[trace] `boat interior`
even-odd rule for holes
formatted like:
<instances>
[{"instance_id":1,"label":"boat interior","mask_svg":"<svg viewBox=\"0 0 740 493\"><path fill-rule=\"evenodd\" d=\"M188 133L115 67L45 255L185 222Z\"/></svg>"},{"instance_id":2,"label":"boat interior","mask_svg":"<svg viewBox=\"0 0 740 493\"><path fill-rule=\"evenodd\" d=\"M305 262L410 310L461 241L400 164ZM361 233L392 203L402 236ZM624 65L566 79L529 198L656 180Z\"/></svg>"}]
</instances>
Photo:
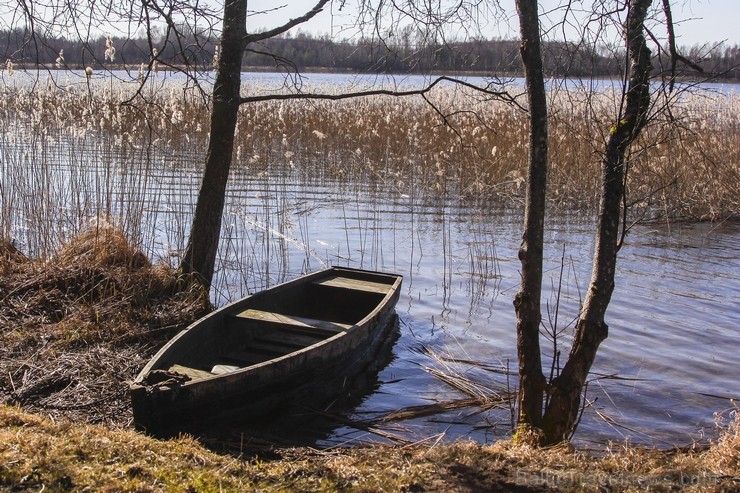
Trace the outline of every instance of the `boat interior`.
<instances>
[{"instance_id":1,"label":"boat interior","mask_svg":"<svg viewBox=\"0 0 740 493\"><path fill-rule=\"evenodd\" d=\"M396 280L395 276L361 272L350 275L332 273L304 283L290 283L254 295L234 305L220 316L210 318L209 322L183 335L182 347L189 348L185 351L173 351L171 356L164 355L157 368L185 375L192 380L207 378L266 362L309 347L345 331L376 311Z\"/></svg>"}]
</instances>

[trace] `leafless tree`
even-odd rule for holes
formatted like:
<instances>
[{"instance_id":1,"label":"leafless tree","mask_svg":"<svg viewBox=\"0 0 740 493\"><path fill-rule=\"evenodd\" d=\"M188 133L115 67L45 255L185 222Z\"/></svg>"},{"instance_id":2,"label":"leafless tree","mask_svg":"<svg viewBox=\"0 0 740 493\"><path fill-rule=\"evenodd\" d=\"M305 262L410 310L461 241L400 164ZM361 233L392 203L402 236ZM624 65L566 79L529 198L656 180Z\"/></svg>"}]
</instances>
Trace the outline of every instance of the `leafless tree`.
<instances>
[{"instance_id":1,"label":"leafless tree","mask_svg":"<svg viewBox=\"0 0 740 493\"><path fill-rule=\"evenodd\" d=\"M569 355L564 366L549 379L543 374L539 341L541 307L543 228L545 220L546 177L548 165L547 131L547 112L539 45L543 30L539 22L541 14L536 0L516 0L521 29L521 51L526 73L531 127L530 144L530 160L524 234L519 256L522 264L522 286L516 298L519 369L520 375L518 437L549 445L568 439L577 425L585 384L599 347L609 333L605 315L614 289L617 257L628 229L627 221L629 209L626 187L630 150L647 124L666 108L652 100L650 83L654 61L661 63L661 44L657 44L658 58L654 58L647 44L648 34L657 41L647 24L651 14L658 25L667 26L669 76L664 80L668 93L673 91L678 62L693 69L698 68L676 51L669 1L662 0L661 9L651 10L652 0L618 0L600 3L602 11L589 12L598 24L594 31L584 30L581 42L610 29L618 29L623 40L623 49L617 52L624 61L624 76L615 114L608 130L601 160L602 175L601 195L590 284L577 321ZM564 21L559 25L565 25L572 8L571 2L563 2ZM664 18L657 18L662 11Z\"/></svg>"},{"instance_id":2,"label":"leafless tree","mask_svg":"<svg viewBox=\"0 0 740 493\"><path fill-rule=\"evenodd\" d=\"M520 384L519 399L519 430L535 430L538 443L551 444L568 438L576 426L583 389L598 349L609 331L604 316L614 290L616 258L627 230L626 182L629 151L656 110L650 91L651 64L656 60L647 45L650 38L657 47L658 64L667 67L666 90L671 93L679 64L692 65L675 47L669 0L663 0L659 8L651 10L652 0L601 0L579 13L589 20L582 26L572 21L576 2L564 0L556 10L544 14L536 0L516 0L520 31L520 52L525 70L530 124L529 166L524 227L519 257L522 266L520 290L515 299ZM169 68L186 72L198 84L197 71L209 65L216 44L220 45L217 74L212 90L210 135L204 172L187 248L179 269L184 282L195 281L209 288L213 278L239 106L264 99L339 99L381 94L392 96L422 95L442 81L452 81L516 104L508 94L447 77L431 79L426 87L412 91L374 90L341 94L305 93L296 88L282 95L259 96L242 93L241 78L242 62L246 52L274 57L276 66L295 71L291 61L261 50L261 43L309 22L328 6L338 9L350 8L347 1L318 0L302 14L268 30L249 32L248 0L226 0L222 12L193 2L150 0L126 3L84 1L74 2L21 2L11 11L11 28L20 24L25 45L57 54L51 40L66 36L87 42L100 23L142 34L146 44L136 46L150 55L149 71L162 60L166 48ZM577 323L570 354L562 370L549 379L544 376L540 344L543 248L543 231L546 219L548 156L548 98L544 60L555 52L543 50L544 31L550 37L558 35L558 76L568 76L571 56L578 56L585 45L591 54L602 49L624 64L622 88L613 120L603 134L607 136L602 155L601 202L590 286ZM430 1L358 0L349 28L388 47L409 47L412 34L423 41L418 46L434 44L444 51L457 36L480 37L484 22L502 22L506 16L496 0ZM651 15L660 20L652 25L668 26L667 49L647 24ZM622 45L596 46L607 34L614 31L621 33ZM93 50L87 48L92 61L101 62ZM561 22L549 21L561 12ZM447 124L446 115L440 110L439 116Z\"/></svg>"}]
</instances>

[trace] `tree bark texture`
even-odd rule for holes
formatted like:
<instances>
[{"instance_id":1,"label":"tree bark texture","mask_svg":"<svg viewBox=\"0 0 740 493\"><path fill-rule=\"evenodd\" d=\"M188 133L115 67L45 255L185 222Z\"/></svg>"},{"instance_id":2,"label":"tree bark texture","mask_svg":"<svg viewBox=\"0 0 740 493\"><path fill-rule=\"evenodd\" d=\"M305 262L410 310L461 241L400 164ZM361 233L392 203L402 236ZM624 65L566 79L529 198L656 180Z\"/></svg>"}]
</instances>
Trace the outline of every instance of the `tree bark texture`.
<instances>
[{"instance_id":1,"label":"tree bark texture","mask_svg":"<svg viewBox=\"0 0 740 493\"><path fill-rule=\"evenodd\" d=\"M518 422L520 427L540 428L541 424L543 397L547 381L542 371L539 335L541 319L541 299L543 242L547 177L548 141L547 105L545 88L537 0L517 0L516 5L520 23L521 46L520 51L525 71L528 100L530 125L529 160L525 213L524 231L518 255L521 263L521 286L514 302L517 319L517 340L520 386L518 396Z\"/></svg>"},{"instance_id":2,"label":"tree bark texture","mask_svg":"<svg viewBox=\"0 0 740 493\"><path fill-rule=\"evenodd\" d=\"M591 280L582 311L576 326L573 345L568 359L561 373L551 384L548 404L543 419L543 444L553 444L566 440L574 428L580 408L582 390L600 344L608 336L608 327L605 321L605 314L613 292L617 254L619 249L625 188L625 156L630 146L638 136L645 124L650 107L649 79L651 54L647 46L643 32L645 19L651 0L630 0L626 29L629 63L629 79L621 110L608 139L602 164L602 190Z\"/></svg>"},{"instance_id":3,"label":"tree bark texture","mask_svg":"<svg viewBox=\"0 0 740 493\"><path fill-rule=\"evenodd\" d=\"M224 7L224 17L218 71L213 91L213 105L211 117L210 137L204 174L186 252L181 263L180 270L182 274L191 275L207 289L211 287L220 235L226 187L231 163L234 144L234 137L240 100L241 71L242 59L246 43L247 0L226 0Z\"/></svg>"},{"instance_id":4,"label":"tree bark texture","mask_svg":"<svg viewBox=\"0 0 740 493\"><path fill-rule=\"evenodd\" d=\"M214 85L211 118L210 136L204 174L198 197L194 218L185 254L180 265L180 273L190 281L198 281L208 292L214 276L215 262L219 244L226 188L231 165L238 112L242 100L240 94L242 61L247 45L279 35L317 15L330 0L318 0L315 6L301 16L289 20L282 25L270 30L247 35L247 0L226 0L224 7L224 18L221 39L221 52L216 80Z\"/></svg>"}]
</instances>

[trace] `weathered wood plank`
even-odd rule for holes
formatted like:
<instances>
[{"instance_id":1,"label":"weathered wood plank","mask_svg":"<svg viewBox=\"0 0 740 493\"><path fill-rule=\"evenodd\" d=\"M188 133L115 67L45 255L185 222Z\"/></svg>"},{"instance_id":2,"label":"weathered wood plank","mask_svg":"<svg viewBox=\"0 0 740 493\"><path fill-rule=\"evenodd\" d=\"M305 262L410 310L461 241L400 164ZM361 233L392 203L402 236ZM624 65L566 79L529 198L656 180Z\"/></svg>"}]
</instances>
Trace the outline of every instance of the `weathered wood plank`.
<instances>
[{"instance_id":1,"label":"weathered wood plank","mask_svg":"<svg viewBox=\"0 0 740 493\"><path fill-rule=\"evenodd\" d=\"M253 309L249 309L236 314L237 317L268 322L273 323L290 325L296 327L302 327L336 333L342 332L352 326L351 325L322 320L318 320L290 315Z\"/></svg>"},{"instance_id":2,"label":"weathered wood plank","mask_svg":"<svg viewBox=\"0 0 740 493\"><path fill-rule=\"evenodd\" d=\"M314 281L315 284L340 288L349 289L382 294L386 294L391 290L392 285L388 284L339 276L334 276Z\"/></svg>"},{"instance_id":3,"label":"weathered wood plank","mask_svg":"<svg viewBox=\"0 0 740 493\"><path fill-rule=\"evenodd\" d=\"M191 379L198 380L214 376L215 375L207 371L188 367L178 364L170 366L169 371L189 376Z\"/></svg>"}]
</instances>

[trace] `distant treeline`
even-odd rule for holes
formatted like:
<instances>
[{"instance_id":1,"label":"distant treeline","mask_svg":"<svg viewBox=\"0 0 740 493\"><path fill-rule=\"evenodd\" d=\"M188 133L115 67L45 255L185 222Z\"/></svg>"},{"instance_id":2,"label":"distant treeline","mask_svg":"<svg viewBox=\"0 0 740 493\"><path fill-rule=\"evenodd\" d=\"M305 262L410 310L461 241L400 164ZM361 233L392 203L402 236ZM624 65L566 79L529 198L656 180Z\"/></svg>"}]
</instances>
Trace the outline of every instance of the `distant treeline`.
<instances>
[{"instance_id":1,"label":"distant treeline","mask_svg":"<svg viewBox=\"0 0 740 493\"><path fill-rule=\"evenodd\" d=\"M376 39L338 42L326 36L316 37L300 32L294 36L274 37L249 47L243 61L244 69L273 70L317 70L371 73L452 73L471 72L502 76L522 74L518 40L484 39L450 43L416 42L409 36L401 36L391 44ZM116 54L112 61L106 55L106 38L83 41L45 37L41 35L31 36L27 30L0 31L0 55L18 67L36 66L82 68L89 66L95 69L125 65L130 68L149 63L152 57L152 47L157 49L156 59L160 67L170 65L180 66L189 65L204 69L211 69L219 41L212 38L193 35L172 39L121 38L111 39ZM561 42L547 42L544 48L545 69L550 76L593 77L618 77L623 70L621 53L600 48ZM721 46L710 50L700 46L685 48L682 54L702 68L706 75L740 81L740 46ZM699 75L695 70L679 63L680 75L690 76Z\"/></svg>"}]
</instances>

